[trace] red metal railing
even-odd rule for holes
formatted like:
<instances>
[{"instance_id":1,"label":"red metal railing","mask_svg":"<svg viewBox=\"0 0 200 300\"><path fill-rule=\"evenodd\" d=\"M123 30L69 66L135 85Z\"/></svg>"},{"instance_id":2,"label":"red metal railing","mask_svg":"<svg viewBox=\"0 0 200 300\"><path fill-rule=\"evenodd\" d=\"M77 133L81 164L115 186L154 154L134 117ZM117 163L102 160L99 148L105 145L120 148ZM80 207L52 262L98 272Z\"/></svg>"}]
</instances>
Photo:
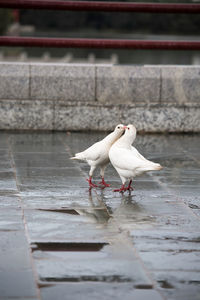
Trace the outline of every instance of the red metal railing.
<instances>
[{"instance_id":1,"label":"red metal railing","mask_svg":"<svg viewBox=\"0 0 200 300\"><path fill-rule=\"evenodd\" d=\"M5 46L42 47L70 48L95 48L132 49L153 49L184 50L200 50L200 41L189 41L191 42L183 41L159 41L153 40L155 41L136 40L104 39L89 39L83 38L85 39L73 38L47 38L15 37L0 37L0 46Z\"/></svg>"},{"instance_id":2,"label":"red metal railing","mask_svg":"<svg viewBox=\"0 0 200 300\"><path fill-rule=\"evenodd\" d=\"M131 3L117 2L113 2L105 1L107 2L89 1L61 1L39 0L0 0L0 8L8 8L31 9L38 9L61 10L84 11L84 10L89 11L102 11L135 12L160 13L200 13L200 4L178 4L162 3L164 4L158 3Z\"/></svg>"},{"instance_id":3,"label":"red metal railing","mask_svg":"<svg viewBox=\"0 0 200 300\"><path fill-rule=\"evenodd\" d=\"M0 0L0 8L17 8L40 9L63 10L77 10L81 11L85 10L102 11L134 12L163 13L200 13L200 4L176 4L144 3L134 3L112 2L82 1L67 1L31 0ZM102 39L56 38L11 37L5 36L0 37L0 46L16 46L47 47L57 47L61 48L65 47L80 48L102 48L147 49L157 49L180 50L200 50L200 41L157 41L132 40L106 39Z\"/></svg>"}]
</instances>

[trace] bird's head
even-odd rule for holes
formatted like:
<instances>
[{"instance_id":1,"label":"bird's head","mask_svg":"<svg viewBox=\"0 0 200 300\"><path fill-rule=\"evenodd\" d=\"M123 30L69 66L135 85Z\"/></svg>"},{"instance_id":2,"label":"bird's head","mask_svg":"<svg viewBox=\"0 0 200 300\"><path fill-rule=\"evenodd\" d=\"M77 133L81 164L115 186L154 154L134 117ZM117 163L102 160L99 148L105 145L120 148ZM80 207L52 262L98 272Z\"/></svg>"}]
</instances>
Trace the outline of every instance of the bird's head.
<instances>
[{"instance_id":1,"label":"bird's head","mask_svg":"<svg viewBox=\"0 0 200 300\"><path fill-rule=\"evenodd\" d=\"M125 135L131 139L132 140L132 144L134 140L135 140L136 136L136 129L134 125L130 124L126 126L125 127Z\"/></svg>"},{"instance_id":2,"label":"bird's head","mask_svg":"<svg viewBox=\"0 0 200 300\"><path fill-rule=\"evenodd\" d=\"M122 124L118 124L115 128L115 130L113 131L120 133L118 134L122 135L122 133L124 133L126 126Z\"/></svg>"}]
</instances>

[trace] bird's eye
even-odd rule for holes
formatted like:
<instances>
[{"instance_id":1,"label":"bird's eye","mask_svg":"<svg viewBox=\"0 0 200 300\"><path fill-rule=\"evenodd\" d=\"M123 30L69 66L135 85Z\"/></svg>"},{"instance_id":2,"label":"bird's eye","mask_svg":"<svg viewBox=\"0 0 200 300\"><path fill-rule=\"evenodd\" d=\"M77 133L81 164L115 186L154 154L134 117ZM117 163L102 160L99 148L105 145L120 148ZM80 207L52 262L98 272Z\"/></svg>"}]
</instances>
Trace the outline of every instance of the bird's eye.
<instances>
[{"instance_id":1,"label":"bird's eye","mask_svg":"<svg viewBox=\"0 0 200 300\"><path fill-rule=\"evenodd\" d=\"M120 126L116 127L119 129L120 129Z\"/></svg>"},{"instance_id":2,"label":"bird's eye","mask_svg":"<svg viewBox=\"0 0 200 300\"><path fill-rule=\"evenodd\" d=\"M131 128L127 127L129 131L129 129Z\"/></svg>"}]
</instances>

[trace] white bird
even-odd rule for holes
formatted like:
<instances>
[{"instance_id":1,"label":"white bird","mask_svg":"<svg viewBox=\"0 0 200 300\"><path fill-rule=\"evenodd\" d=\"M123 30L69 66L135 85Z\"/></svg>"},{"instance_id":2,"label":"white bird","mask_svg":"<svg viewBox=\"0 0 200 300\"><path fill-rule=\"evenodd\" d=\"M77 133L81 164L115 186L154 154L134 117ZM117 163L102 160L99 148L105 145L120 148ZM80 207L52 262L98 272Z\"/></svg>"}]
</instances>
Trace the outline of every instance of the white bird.
<instances>
[{"instance_id":1,"label":"white bird","mask_svg":"<svg viewBox=\"0 0 200 300\"><path fill-rule=\"evenodd\" d=\"M148 171L159 170L163 169L161 165L148 160L141 155L136 148L135 149L132 145L136 137L136 128L131 124L127 126L126 125L125 134L121 137L114 143L110 149L109 153L109 157L112 164L118 173L122 181L122 185L120 189L116 189L115 191L123 192L127 190L132 190L131 186L133 177L140 175ZM128 179L129 181L128 187L125 187L125 184Z\"/></svg>"},{"instance_id":2,"label":"white bird","mask_svg":"<svg viewBox=\"0 0 200 300\"><path fill-rule=\"evenodd\" d=\"M108 135L102 140L98 142L97 142L84 151L79 153L75 154L75 157L70 158L76 160L81 160L88 161L86 162L90 165L89 178L87 180L89 183L90 188L98 186L92 183L92 178L94 171L97 167L100 167L100 173L102 181L99 183L103 186L106 187L110 186L104 181L104 175L105 169L107 165L109 162L109 157L108 155L110 148L115 141L120 138L120 137L123 133L126 127L122 124L120 124L115 127L115 130Z\"/></svg>"}]
</instances>

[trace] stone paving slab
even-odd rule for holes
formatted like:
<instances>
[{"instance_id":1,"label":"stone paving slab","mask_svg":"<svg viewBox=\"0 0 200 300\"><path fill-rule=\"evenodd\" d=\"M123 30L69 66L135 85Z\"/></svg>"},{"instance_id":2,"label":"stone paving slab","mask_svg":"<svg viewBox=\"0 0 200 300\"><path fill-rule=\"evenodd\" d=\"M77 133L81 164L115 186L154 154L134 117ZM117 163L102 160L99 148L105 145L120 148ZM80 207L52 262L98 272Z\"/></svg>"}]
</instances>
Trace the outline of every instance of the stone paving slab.
<instances>
[{"instance_id":1,"label":"stone paving slab","mask_svg":"<svg viewBox=\"0 0 200 300\"><path fill-rule=\"evenodd\" d=\"M57 212L51 211L44 211L40 210L34 211L30 210L26 210L25 215L27 221L30 238L31 242L41 241L50 242L48 241L56 242L62 241L64 242L68 241L71 242L72 240L81 242L88 241L94 241L105 242L106 228L100 225L99 226L95 224L95 219L93 218L87 219L83 216Z\"/></svg>"},{"instance_id":2,"label":"stone paving slab","mask_svg":"<svg viewBox=\"0 0 200 300\"><path fill-rule=\"evenodd\" d=\"M16 299L36 299L36 289L31 265L26 237L25 236L23 230L17 231L16 227L15 231L10 229L10 231L0 229L0 239L1 243L0 250L0 258L1 262L0 273L0 299L10 299L8 298Z\"/></svg>"},{"instance_id":3,"label":"stone paving slab","mask_svg":"<svg viewBox=\"0 0 200 300\"><path fill-rule=\"evenodd\" d=\"M114 299L135 300L142 300L146 299L151 300L161 300L163 299L156 290L142 289L144 290L138 289L134 289L131 283L103 283L85 282L83 283L68 283L64 285L60 284L55 285L48 287L42 288L41 291L42 299L54 300L59 295L61 300L84 300L86 299L91 300L95 299L96 300L110 300Z\"/></svg>"},{"instance_id":4,"label":"stone paving slab","mask_svg":"<svg viewBox=\"0 0 200 300\"><path fill-rule=\"evenodd\" d=\"M65 194L61 195L60 194L56 195L33 195L33 192L31 196L31 194L27 195L26 194L22 195L21 196L22 201L25 208L46 209L65 209L69 208L76 209L81 209L90 208L91 206L90 197L88 197L88 193L83 194L79 195L78 194L74 195L69 195L65 196ZM95 203L95 208L101 207L101 204L97 203Z\"/></svg>"},{"instance_id":5,"label":"stone paving slab","mask_svg":"<svg viewBox=\"0 0 200 300\"><path fill-rule=\"evenodd\" d=\"M0 191L0 209L7 207L20 208L19 198L18 197L19 195L14 192L11 191L11 192L3 190L4 191Z\"/></svg>"},{"instance_id":6,"label":"stone paving slab","mask_svg":"<svg viewBox=\"0 0 200 300\"><path fill-rule=\"evenodd\" d=\"M28 272L28 270L19 271L21 270L13 271L14 270L8 271L0 272L0 289L1 297L0 299L4 300L11 299L21 299L19 300L26 299L34 299L32 300L38 299L36 293L36 289L33 277L33 274L31 268Z\"/></svg>"},{"instance_id":7,"label":"stone paving slab","mask_svg":"<svg viewBox=\"0 0 200 300\"><path fill-rule=\"evenodd\" d=\"M51 153L55 155L55 150L57 154L60 153L66 153L65 147L64 149L62 140L63 138L66 134L61 133L57 132L58 133L54 134L50 132L47 134L44 132L33 131L29 132L30 131L25 131L22 133L19 131L15 131L17 132L11 133L9 131L9 135L4 132L1 132L4 138L5 141L9 136L9 144L12 149L13 154L14 153L19 153L21 152L26 153L30 153L30 152L35 154L40 153ZM8 147L8 143L5 142L6 147Z\"/></svg>"},{"instance_id":8,"label":"stone paving slab","mask_svg":"<svg viewBox=\"0 0 200 300\"><path fill-rule=\"evenodd\" d=\"M200 250L192 249L186 250L188 249L181 249L177 250L170 249L164 250L160 249L158 252L157 249L153 249L152 251L148 251L148 253L144 251L139 253L141 254L142 259L147 267L152 270L157 270L174 271L178 270L183 271L190 271L199 272L200 270L199 260L200 258ZM174 247L172 246L169 243L169 247ZM190 252L190 255L188 255L188 252ZM179 263L182 262L182 264Z\"/></svg>"},{"instance_id":9,"label":"stone paving slab","mask_svg":"<svg viewBox=\"0 0 200 300\"><path fill-rule=\"evenodd\" d=\"M164 294L166 299L175 300L182 300L180 299L186 300L191 299L198 300L200 295L199 284L199 272L195 272L191 271L190 272L182 271L157 271L151 276L155 276L155 279L158 283L158 291L162 294Z\"/></svg>"},{"instance_id":10,"label":"stone paving slab","mask_svg":"<svg viewBox=\"0 0 200 300\"><path fill-rule=\"evenodd\" d=\"M17 299L37 299L37 291L33 272L28 243L26 235L24 231L24 226L22 218L22 214L20 209L6 208L3 207L0 212L0 256L0 299L10 299L8 298Z\"/></svg>"},{"instance_id":11,"label":"stone paving slab","mask_svg":"<svg viewBox=\"0 0 200 300\"><path fill-rule=\"evenodd\" d=\"M59 168L63 167L63 163L66 162L65 168L66 167L74 167L73 161L69 160L69 156L65 153L59 153L59 155L56 153L51 153L45 152L47 153L41 153L39 152L35 154L36 153L25 153L22 152L18 153L14 153L14 160L17 168L19 166L21 167L19 168L28 167L29 169L34 168Z\"/></svg>"},{"instance_id":12,"label":"stone paving slab","mask_svg":"<svg viewBox=\"0 0 200 300\"><path fill-rule=\"evenodd\" d=\"M139 135L136 140L136 147L148 158L161 163L165 168L160 172L150 173L134 180L134 191L129 195L126 191L124 195L113 193L113 189L121 184L119 177L111 166L106 169L105 179L111 183L111 187L103 190L95 188L89 193L86 179L89 169L87 164L69 160L71 156L87 147L105 135L105 133L48 133L28 132L20 133L0 132L0 239L5 242L0 244L0 288L2 300L15 299L27 300L76 299L126 299L143 300L148 299L161 300L198 299L200 291L199 268L200 264L199 231L200 233L199 182L200 165L199 158L200 135L181 136L177 135ZM94 178L95 182L99 182L99 172L97 171Z\"/></svg>"},{"instance_id":13,"label":"stone paving slab","mask_svg":"<svg viewBox=\"0 0 200 300\"><path fill-rule=\"evenodd\" d=\"M92 252L67 252L61 253L57 252L47 253L44 252L33 257L36 259L36 265L40 280L42 281L53 282L60 281L62 282L75 281L114 282L132 282L132 285L136 287L152 288L152 283L143 270L134 255L127 257L115 253L112 255L110 248L108 254L106 251Z\"/></svg>"}]
</instances>

